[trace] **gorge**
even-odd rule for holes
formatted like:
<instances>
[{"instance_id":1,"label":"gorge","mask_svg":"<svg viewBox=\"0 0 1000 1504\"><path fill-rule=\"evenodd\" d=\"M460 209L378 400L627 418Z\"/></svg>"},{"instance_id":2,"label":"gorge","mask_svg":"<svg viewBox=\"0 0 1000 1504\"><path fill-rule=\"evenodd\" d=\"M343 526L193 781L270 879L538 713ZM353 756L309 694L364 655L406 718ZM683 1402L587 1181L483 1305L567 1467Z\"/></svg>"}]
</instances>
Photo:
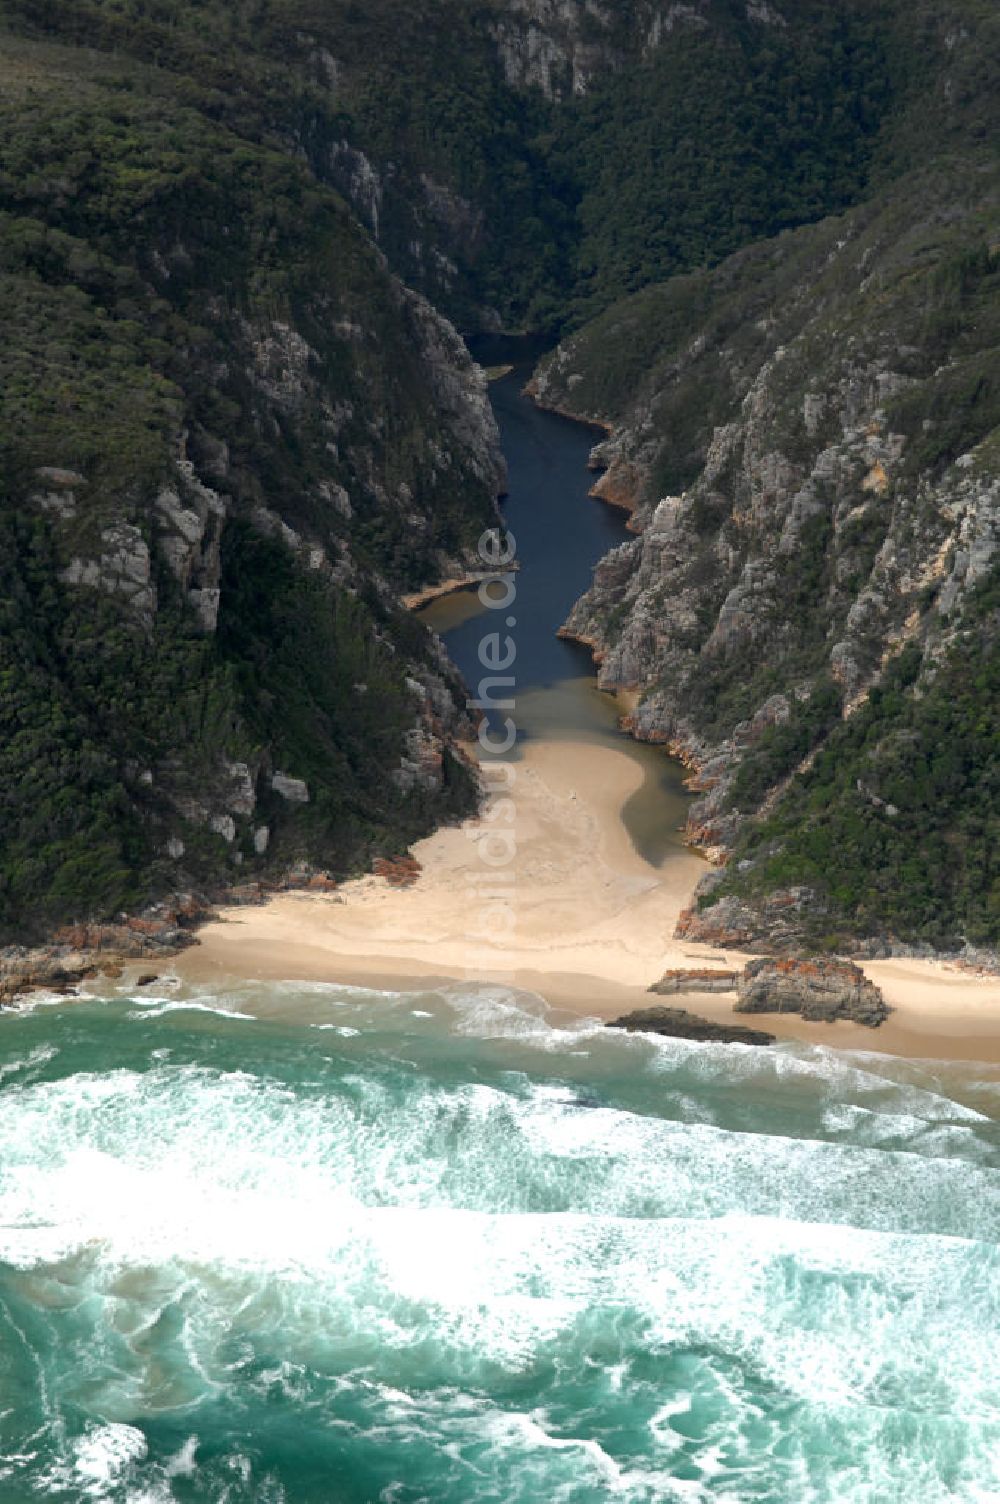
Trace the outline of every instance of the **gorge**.
<instances>
[{"instance_id":1,"label":"gorge","mask_svg":"<svg viewBox=\"0 0 1000 1504\"><path fill-rule=\"evenodd\" d=\"M612 427L603 489L636 501L637 541L612 551L566 627L600 651L604 683L634 693L636 733L665 740L702 770L692 835L732 861L689 919L692 934L794 950L937 951L988 964L995 939L992 724L996 299L995 16L975 0L887 7L773 6L706 0L687 6L518 3L353 6L341 0L154 6L8 0L4 10L3 355L4 625L6 834L0 865L0 940L21 944L73 924L307 869L346 876L471 807L476 793L449 740L464 731L460 686L397 601L468 568L503 483L485 391L454 330L529 327L563 339L534 383L541 400Z\"/></svg>"},{"instance_id":2,"label":"gorge","mask_svg":"<svg viewBox=\"0 0 1000 1504\"><path fill-rule=\"evenodd\" d=\"M0 1499L9 1504L980 1504L1000 1497L1000 669L1000 12L988 0L0 0ZM519 734L504 755L485 755L480 684L495 674ZM489 553L516 562L484 610Z\"/></svg>"}]
</instances>

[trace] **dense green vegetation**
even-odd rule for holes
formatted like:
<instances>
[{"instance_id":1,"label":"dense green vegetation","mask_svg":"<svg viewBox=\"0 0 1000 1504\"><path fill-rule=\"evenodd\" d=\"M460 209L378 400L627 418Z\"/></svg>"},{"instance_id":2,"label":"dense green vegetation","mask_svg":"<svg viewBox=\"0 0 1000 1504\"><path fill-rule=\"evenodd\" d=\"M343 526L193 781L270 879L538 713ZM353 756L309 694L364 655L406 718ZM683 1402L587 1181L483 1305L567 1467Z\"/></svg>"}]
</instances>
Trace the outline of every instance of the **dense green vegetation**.
<instances>
[{"instance_id":1,"label":"dense green vegetation","mask_svg":"<svg viewBox=\"0 0 1000 1504\"><path fill-rule=\"evenodd\" d=\"M829 733L842 708L842 695L831 681L821 681L807 699L795 701L788 720L767 729L753 750L753 754L740 765L730 791L730 803L738 809L757 809L769 793L791 775L818 743Z\"/></svg>"},{"instance_id":2,"label":"dense green vegetation","mask_svg":"<svg viewBox=\"0 0 1000 1504\"><path fill-rule=\"evenodd\" d=\"M525 46L528 26L497 0L355 3L345 0L57 0L5 0L9 15L26 31L136 59L171 75L176 95L246 138L292 144L306 153L316 175L351 189L352 159L339 153L342 143L366 153L379 175L376 233L396 266L459 317L475 323L488 305L509 325L552 329L590 315L623 294L682 270L716 262L738 247L856 201L875 166L897 160L896 124L933 69L941 28L899 6L798 4L785 25L754 22L737 0L711 0L694 21L675 18L660 45L650 47L639 10L591 22L587 40L606 56L583 92L550 100L537 87L511 88L498 56L498 30ZM373 227L369 186L354 198Z\"/></svg>"},{"instance_id":3,"label":"dense green vegetation","mask_svg":"<svg viewBox=\"0 0 1000 1504\"><path fill-rule=\"evenodd\" d=\"M471 781L456 762L445 759L446 786L441 800L412 792L403 798L386 780L398 762L402 736L414 723L414 697L405 682L405 662L383 639L390 636L420 652L424 638L380 604L373 591L363 599L332 588L320 574L304 577L285 547L238 523L225 536L222 587L224 606L217 633L220 668L235 685L243 720L257 744L269 746L276 767L293 767L314 793L313 802L279 827L277 858L295 857L304 835L314 848L334 853L342 872L374 848L400 849L427 830L433 819L470 811L473 804ZM283 814L279 797L260 807L262 817Z\"/></svg>"},{"instance_id":4,"label":"dense green vegetation","mask_svg":"<svg viewBox=\"0 0 1000 1504\"><path fill-rule=\"evenodd\" d=\"M893 102L884 55L884 26L867 7L797 6L794 25L782 29L748 22L744 7L719 5L705 31L683 29L624 80L606 78L587 95L566 126L556 156L580 181L579 309L589 315L619 296L677 272L715 262L742 246L837 210L857 197L866 179L873 142Z\"/></svg>"},{"instance_id":5,"label":"dense green vegetation","mask_svg":"<svg viewBox=\"0 0 1000 1504\"><path fill-rule=\"evenodd\" d=\"M218 882L255 857L248 819L230 845L196 811L225 809L224 764L245 761L260 778L255 825L269 825L268 861L279 867L304 856L341 871L406 841L472 796L457 764L440 799L404 798L389 780L418 709L405 683L408 663L428 662L427 641L386 604L370 582L374 570L401 585L424 580L441 550L460 551L491 515L489 490L437 412L414 314L339 198L277 144L256 143L217 121L164 74L74 50L13 39L0 60L0 320L0 497L3 696L0 702L0 937L24 937L61 918L116 912L182 881ZM176 457L185 450L226 496L219 631L205 635L158 550L154 498L165 484L177 485ZM105 529L124 522L151 548L157 611L150 624L109 590L67 586L60 577L72 558L100 559ZM282 543L247 531L260 507L334 558L349 547L357 586L353 596ZM263 793L269 767L310 780L311 803L296 808ZM40 466L75 474L71 492L46 501ZM351 496L350 513L329 505L331 483ZM184 838L183 862L164 856L167 835ZM370 699L352 687L370 680Z\"/></svg>"},{"instance_id":6,"label":"dense green vegetation","mask_svg":"<svg viewBox=\"0 0 1000 1504\"><path fill-rule=\"evenodd\" d=\"M415 712L401 661L372 634L392 629L383 607L334 591L321 575L304 576L287 549L236 522L225 537L222 613L215 638L198 632L164 571L155 637L136 633L117 606L95 592L69 591L60 584L52 536L42 522L4 508L0 527L0 939L24 938L69 915L116 913L176 885L179 875L210 885L233 873L231 852L219 836L177 814L178 800L211 800L225 759L246 759L254 766L265 748L272 764L309 780L312 802L290 813L276 794L262 797L254 818L275 832L269 858L280 867L309 854L344 873L375 851L393 851L425 831L433 818L469 809L473 793L467 776L452 762L443 800L402 797L387 781ZM187 849L182 868L162 854L163 831L182 831ZM238 849L248 861L254 856L249 824L242 821ZM148 786L141 775L156 770Z\"/></svg>"},{"instance_id":7,"label":"dense green vegetation","mask_svg":"<svg viewBox=\"0 0 1000 1504\"><path fill-rule=\"evenodd\" d=\"M921 674L921 651L916 643L905 649L856 714L830 732L810 772L794 783L771 817L749 828L734 857L755 863L739 880L727 877L712 898L729 891L757 893L800 883L815 889L821 900L810 923L814 938L843 943L849 936L886 933L943 946L998 943L1000 926L1000 574L978 590L958 640L935 670Z\"/></svg>"}]
</instances>

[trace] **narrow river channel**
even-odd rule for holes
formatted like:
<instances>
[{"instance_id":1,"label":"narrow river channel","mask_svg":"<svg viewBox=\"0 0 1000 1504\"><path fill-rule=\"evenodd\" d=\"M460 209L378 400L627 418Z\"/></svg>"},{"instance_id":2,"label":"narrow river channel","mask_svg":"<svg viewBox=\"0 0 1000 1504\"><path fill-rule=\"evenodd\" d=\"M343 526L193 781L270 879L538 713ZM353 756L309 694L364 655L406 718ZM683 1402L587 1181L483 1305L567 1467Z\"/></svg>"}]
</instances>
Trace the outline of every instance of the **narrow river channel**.
<instances>
[{"instance_id":1,"label":"narrow river channel","mask_svg":"<svg viewBox=\"0 0 1000 1504\"><path fill-rule=\"evenodd\" d=\"M629 538L626 513L588 495L592 479L586 461L600 431L538 408L523 392L531 366L519 363L490 387L509 473L509 494L504 506L506 520L515 537L519 567L513 629L517 653L513 669L519 742L536 738L612 743L642 766L645 781L623 808L622 817L636 850L656 868L683 848L681 831L690 799L683 788L683 767L657 747L637 743L617 729L622 707L614 697L598 690L589 650L556 636L574 604L589 585L594 566L607 551ZM483 675L477 654L483 634L483 609L474 588L438 598L423 609L422 618L440 634L452 657L471 685Z\"/></svg>"}]
</instances>

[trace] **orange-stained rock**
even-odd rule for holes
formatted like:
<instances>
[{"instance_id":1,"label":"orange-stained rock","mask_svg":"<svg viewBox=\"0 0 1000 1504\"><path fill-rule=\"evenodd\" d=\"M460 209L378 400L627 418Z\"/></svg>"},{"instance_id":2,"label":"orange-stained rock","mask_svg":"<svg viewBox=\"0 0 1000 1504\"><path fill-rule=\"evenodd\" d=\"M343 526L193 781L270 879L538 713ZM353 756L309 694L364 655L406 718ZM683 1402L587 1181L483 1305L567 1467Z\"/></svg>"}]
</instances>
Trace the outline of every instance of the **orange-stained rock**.
<instances>
[{"instance_id":1,"label":"orange-stained rock","mask_svg":"<svg viewBox=\"0 0 1000 1504\"><path fill-rule=\"evenodd\" d=\"M889 1016L890 1010L879 989L854 962L832 957L765 957L749 961L740 980L736 1010L740 1012L794 1012L811 1021L834 1021L842 1019L875 1028Z\"/></svg>"},{"instance_id":2,"label":"orange-stained rock","mask_svg":"<svg viewBox=\"0 0 1000 1504\"><path fill-rule=\"evenodd\" d=\"M373 874L382 877L393 886L409 886L416 882L421 870L420 864L414 857L404 856L393 858L376 858L373 864Z\"/></svg>"}]
</instances>

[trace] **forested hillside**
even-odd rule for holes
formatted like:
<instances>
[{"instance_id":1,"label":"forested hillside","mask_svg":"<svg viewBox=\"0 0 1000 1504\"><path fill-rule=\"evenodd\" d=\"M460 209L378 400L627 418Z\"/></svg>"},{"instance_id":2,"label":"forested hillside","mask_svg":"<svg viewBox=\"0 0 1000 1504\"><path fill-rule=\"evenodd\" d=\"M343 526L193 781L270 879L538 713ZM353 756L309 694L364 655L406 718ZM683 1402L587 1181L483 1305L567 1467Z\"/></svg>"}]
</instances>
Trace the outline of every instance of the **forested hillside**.
<instances>
[{"instance_id":1,"label":"forested hillside","mask_svg":"<svg viewBox=\"0 0 1000 1504\"><path fill-rule=\"evenodd\" d=\"M501 467L484 387L453 330L390 273L341 199L288 152L220 120L174 76L114 57L22 38L6 40L0 59L0 304L0 435L2 612L0 921L5 935L22 937L61 917L111 913L184 881L213 882L265 864L278 869L303 856L343 871L379 849L393 850L472 798L472 783L442 740L457 719L453 675L397 603L398 588L438 577L493 519Z\"/></svg>"},{"instance_id":2,"label":"forested hillside","mask_svg":"<svg viewBox=\"0 0 1000 1504\"><path fill-rule=\"evenodd\" d=\"M938 76L914 112L896 119L866 200L843 214L754 245L709 270L670 280L613 307L565 343L537 377L541 400L618 425L597 456L607 468L597 491L635 500L638 538L605 560L567 626L600 656L602 682L641 689L635 731L672 744L694 766L702 796L691 809L690 836L727 865L710 879L683 927L689 936L775 947L925 944L974 948L1000 944L1000 873L996 853L1000 750L997 723L997 581L1000 576L1000 131L987 66L1000 55L996 15L961 4L935 16Z\"/></svg>"},{"instance_id":3,"label":"forested hillside","mask_svg":"<svg viewBox=\"0 0 1000 1504\"><path fill-rule=\"evenodd\" d=\"M340 0L4 0L13 27L152 66L170 75L183 101L243 136L277 144L305 158L317 177L339 186L400 273L466 326L558 328L653 280L719 258L748 242L846 205L862 194L883 131L927 80L926 20L908 21L901 34L891 5L878 14L863 0L837 5L805 0L783 15L777 7L734 0L702 0L683 6L641 0L635 5L550 5L540 0L378 0L366 5Z\"/></svg>"}]
</instances>

